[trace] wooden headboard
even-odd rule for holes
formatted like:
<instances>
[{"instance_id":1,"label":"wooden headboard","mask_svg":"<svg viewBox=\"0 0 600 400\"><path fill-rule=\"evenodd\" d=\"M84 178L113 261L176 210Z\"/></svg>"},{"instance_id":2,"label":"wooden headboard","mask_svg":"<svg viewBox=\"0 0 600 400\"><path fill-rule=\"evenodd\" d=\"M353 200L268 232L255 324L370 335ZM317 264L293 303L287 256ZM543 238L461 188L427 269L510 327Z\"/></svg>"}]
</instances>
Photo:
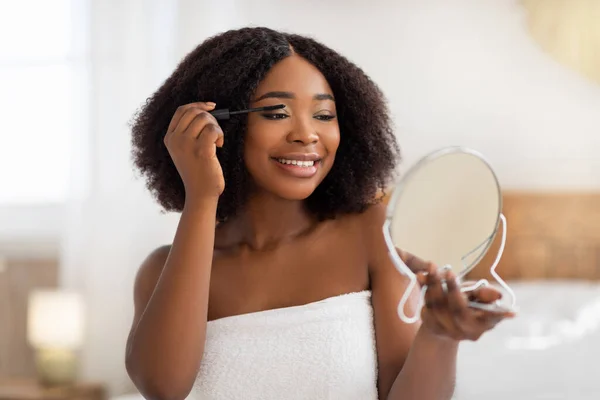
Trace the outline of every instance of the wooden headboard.
<instances>
[{"instance_id":1,"label":"wooden headboard","mask_svg":"<svg viewBox=\"0 0 600 400\"><path fill-rule=\"evenodd\" d=\"M503 194L503 212L507 220L507 236L505 249L497 271L505 280L566 279L600 280L600 193L546 193L507 191ZM487 255L469 276L473 278L490 278L484 267L491 265L499 247L500 234L496 239Z\"/></svg>"},{"instance_id":2,"label":"wooden headboard","mask_svg":"<svg viewBox=\"0 0 600 400\"><path fill-rule=\"evenodd\" d=\"M503 191L503 212L507 220L507 238L503 255L497 269L500 276L507 280L573 279L592 280L600 280L600 192L591 193ZM469 279L491 278L486 267L491 266L500 245L500 235L498 235L485 257L469 275ZM390 193L387 193L384 202L388 201Z\"/></svg>"}]
</instances>

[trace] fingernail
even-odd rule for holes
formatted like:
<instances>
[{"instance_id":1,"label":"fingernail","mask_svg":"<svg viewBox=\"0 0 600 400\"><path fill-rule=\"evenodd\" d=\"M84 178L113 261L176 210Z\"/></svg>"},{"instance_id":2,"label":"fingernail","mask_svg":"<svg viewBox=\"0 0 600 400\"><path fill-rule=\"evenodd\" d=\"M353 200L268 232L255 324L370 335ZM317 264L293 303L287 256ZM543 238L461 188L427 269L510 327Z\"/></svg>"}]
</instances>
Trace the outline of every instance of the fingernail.
<instances>
[{"instance_id":1,"label":"fingernail","mask_svg":"<svg viewBox=\"0 0 600 400\"><path fill-rule=\"evenodd\" d=\"M216 105L216 103L212 102L206 102L206 105L210 107L213 107L213 109Z\"/></svg>"}]
</instances>

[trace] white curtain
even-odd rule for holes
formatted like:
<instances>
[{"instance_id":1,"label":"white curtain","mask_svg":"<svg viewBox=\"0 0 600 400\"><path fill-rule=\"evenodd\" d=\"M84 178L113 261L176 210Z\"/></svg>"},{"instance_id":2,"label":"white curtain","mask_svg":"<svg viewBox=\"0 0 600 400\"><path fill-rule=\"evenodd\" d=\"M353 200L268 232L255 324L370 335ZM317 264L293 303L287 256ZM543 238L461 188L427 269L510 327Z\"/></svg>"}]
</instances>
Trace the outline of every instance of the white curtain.
<instances>
[{"instance_id":1,"label":"white curtain","mask_svg":"<svg viewBox=\"0 0 600 400\"><path fill-rule=\"evenodd\" d=\"M82 378L107 383L112 393L121 393L132 389L124 367L125 344L133 313L133 282L139 264L152 249L171 240L177 221L177 215L162 214L132 169L130 153L130 132L128 124L135 111L172 71L179 59L208 36L237 25L234 1L215 2L183 0L90 0L75 3L73 19L78 42L88 51L88 62L83 65L77 76L79 101L73 115L78 130L74 148L67 228L64 233L61 262L61 278L63 286L81 291L85 296L87 308L87 339L82 350Z\"/></svg>"}]
</instances>

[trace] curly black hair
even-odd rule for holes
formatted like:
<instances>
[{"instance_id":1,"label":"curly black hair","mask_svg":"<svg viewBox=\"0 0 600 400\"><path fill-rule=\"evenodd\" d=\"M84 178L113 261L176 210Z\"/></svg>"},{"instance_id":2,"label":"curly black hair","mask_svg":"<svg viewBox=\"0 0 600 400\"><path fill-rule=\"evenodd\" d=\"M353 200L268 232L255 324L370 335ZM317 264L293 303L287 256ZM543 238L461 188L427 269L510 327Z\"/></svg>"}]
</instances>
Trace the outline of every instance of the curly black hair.
<instances>
[{"instance_id":1,"label":"curly black hair","mask_svg":"<svg viewBox=\"0 0 600 400\"><path fill-rule=\"evenodd\" d=\"M392 128L386 102L380 89L360 68L338 53L313 39L294 34L284 33L262 27L231 30L207 39L185 57L172 74L146 102L132 119L133 161L145 179L148 188L166 211L181 211L185 201L184 185L164 144L163 139L173 114L179 106L196 101L213 101L221 108L243 109L247 107L259 83L276 63L295 53L314 65L324 75L334 94L340 131L340 143L332 169L321 184L305 201L307 209L320 219L334 218L338 215L362 212L375 201L378 192L383 191L399 159L399 150ZM223 148L218 150L218 157L224 173L225 189L218 202L217 219L222 222L235 215L243 206L248 197L251 178L245 167L243 149L247 118L237 117L219 122L226 137Z\"/></svg>"}]
</instances>

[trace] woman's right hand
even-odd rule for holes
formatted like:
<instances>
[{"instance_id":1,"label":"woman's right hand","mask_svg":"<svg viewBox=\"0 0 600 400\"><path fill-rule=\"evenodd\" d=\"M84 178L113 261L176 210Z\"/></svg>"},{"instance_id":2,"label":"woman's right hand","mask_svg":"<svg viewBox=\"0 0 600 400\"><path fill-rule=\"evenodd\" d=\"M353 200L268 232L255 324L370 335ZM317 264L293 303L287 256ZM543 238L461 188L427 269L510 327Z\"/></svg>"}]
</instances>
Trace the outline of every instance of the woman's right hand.
<instances>
[{"instance_id":1,"label":"woman's right hand","mask_svg":"<svg viewBox=\"0 0 600 400\"><path fill-rule=\"evenodd\" d=\"M218 199L224 189L225 184L222 169L216 155L216 147L222 147L224 142L223 132L216 119L209 112L214 109L215 104L208 102L198 102L184 105L179 107L172 118L165 136L164 142L184 184L186 197L186 202L191 200Z\"/></svg>"}]
</instances>

